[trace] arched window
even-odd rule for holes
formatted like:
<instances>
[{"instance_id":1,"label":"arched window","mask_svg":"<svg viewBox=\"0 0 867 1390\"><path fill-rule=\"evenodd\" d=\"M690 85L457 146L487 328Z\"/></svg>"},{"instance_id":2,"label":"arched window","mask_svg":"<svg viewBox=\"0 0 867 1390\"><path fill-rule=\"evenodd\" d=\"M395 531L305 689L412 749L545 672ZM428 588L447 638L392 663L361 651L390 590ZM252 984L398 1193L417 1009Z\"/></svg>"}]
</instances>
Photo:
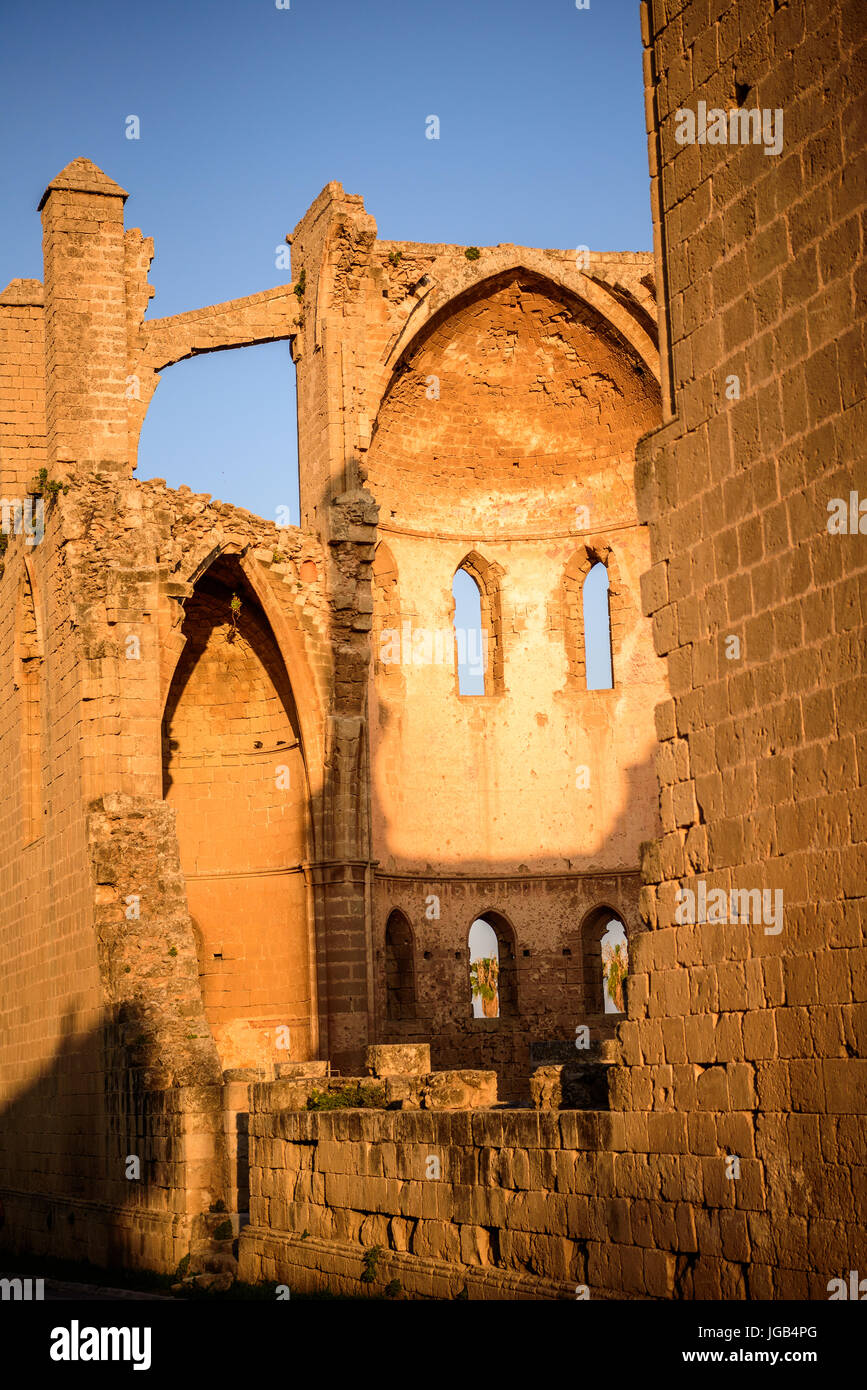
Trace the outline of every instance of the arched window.
<instances>
[{"instance_id":1,"label":"arched window","mask_svg":"<svg viewBox=\"0 0 867 1390\"><path fill-rule=\"evenodd\" d=\"M470 985L473 1016L477 1018L497 1018L517 1015L517 997L514 934L509 923L498 913L490 912L474 920L469 930Z\"/></svg>"},{"instance_id":2,"label":"arched window","mask_svg":"<svg viewBox=\"0 0 867 1390\"><path fill-rule=\"evenodd\" d=\"M485 695L485 672L487 661L487 633L482 624L481 592L477 583L467 570L459 569L455 575L452 588L455 605L454 619L458 676L458 690L460 695Z\"/></svg>"},{"instance_id":3,"label":"arched window","mask_svg":"<svg viewBox=\"0 0 867 1390\"><path fill-rule=\"evenodd\" d=\"M23 845L29 845L43 834L42 757L42 695L43 651L40 625L30 573L25 564L19 587L15 632L15 681L20 701L20 777Z\"/></svg>"},{"instance_id":4,"label":"arched window","mask_svg":"<svg viewBox=\"0 0 867 1390\"><path fill-rule=\"evenodd\" d=\"M581 547L570 560L564 572L562 594L564 634L568 667L568 684L574 689L599 690L613 688L614 664L620 649L625 613L615 556L606 542L600 539Z\"/></svg>"},{"instance_id":5,"label":"arched window","mask_svg":"<svg viewBox=\"0 0 867 1390\"><path fill-rule=\"evenodd\" d=\"M584 991L585 1010L589 1015L622 1014L626 1011L625 984L628 972L628 945L626 929L620 917L609 907L600 907L589 913L584 922L582 930L583 943Z\"/></svg>"},{"instance_id":6,"label":"arched window","mask_svg":"<svg viewBox=\"0 0 867 1390\"><path fill-rule=\"evenodd\" d=\"M408 920L400 910L394 909L387 920L385 936L387 1019L392 1021L415 1018L415 999L412 933Z\"/></svg>"},{"instance_id":7,"label":"arched window","mask_svg":"<svg viewBox=\"0 0 867 1390\"><path fill-rule=\"evenodd\" d=\"M452 591L455 603L454 621L456 654L457 686L459 695L488 695L501 693L504 688L500 584L501 568L472 551L460 565L454 577Z\"/></svg>"},{"instance_id":8,"label":"arched window","mask_svg":"<svg viewBox=\"0 0 867 1390\"><path fill-rule=\"evenodd\" d=\"M613 688L611 633L609 605L609 578L606 566L598 561L589 570L583 584L583 615L585 638L585 672L587 690Z\"/></svg>"}]
</instances>

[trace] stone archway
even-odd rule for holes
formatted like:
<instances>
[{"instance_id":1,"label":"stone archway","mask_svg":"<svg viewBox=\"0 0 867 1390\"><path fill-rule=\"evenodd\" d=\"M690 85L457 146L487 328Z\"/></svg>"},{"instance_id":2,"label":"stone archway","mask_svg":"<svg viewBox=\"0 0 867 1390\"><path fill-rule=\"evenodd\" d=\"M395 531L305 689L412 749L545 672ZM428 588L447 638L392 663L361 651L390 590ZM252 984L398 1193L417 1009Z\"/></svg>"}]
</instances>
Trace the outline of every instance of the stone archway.
<instances>
[{"instance_id":1,"label":"stone archway","mask_svg":"<svg viewBox=\"0 0 867 1390\"><path fill-rule=\"evenodd\" d=\"M163 795L176 812L178 840L190 911L200 932L200 976L204 1005L224 1067L263 1065L311 1057L314 1032L307 894L303 865L309 859L310 833L309 793L297 713L289 675L267 617L235 557L222 556L201 576L185 606L183 634L186 641L170 685L163 721Z\"/></svg>"}]
</instances>

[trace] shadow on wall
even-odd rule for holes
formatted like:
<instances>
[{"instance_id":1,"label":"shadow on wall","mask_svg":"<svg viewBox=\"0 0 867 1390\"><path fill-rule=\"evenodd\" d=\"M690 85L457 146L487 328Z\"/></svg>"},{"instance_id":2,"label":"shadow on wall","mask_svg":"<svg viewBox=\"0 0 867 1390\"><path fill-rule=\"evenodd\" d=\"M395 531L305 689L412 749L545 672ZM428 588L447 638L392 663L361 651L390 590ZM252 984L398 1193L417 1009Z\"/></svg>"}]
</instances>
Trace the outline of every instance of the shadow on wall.
<instances>
[{"instance_id":1,"label":"shadow on wall","mask_svg":"<svg viewBox=\"0 0 867 1390\"><path fill-rule=\"evenodd\" d=\"M183 1219L201 1192L204 1210L223 1195L228 1170L222 1148L221 1092L219 1086L167 1087L161 1057L149 1034L146 1010L131 1001L112 1010L98 1029L76 1032L77 1004L69 1006L61 1019L61 1037L51 1065L27 1085L0 1113L0 1198L2 1202L1 1249L10 1253L84 1261L104 1269L146 1266L171 1273L190 1246L193 1218ZM200 1191L185 1194L185 1129L217 1135L211 1163L198 1161Z\"/></svg>"},{"instance_id":2,"label":"shadow on wall","mask_svg":"<svg viewBox=\"0 0 867 1390\"><path fill-rule=\"evenodd\" d=\"M430 920L426 914L427 895L439 889L436 872L403 886L398 902L380 901L374 926L374 968L377 987L382 993L376 1042L430 1041L433 1067L492 1068L498 1072L500 1098L510 1103L526 1103L529 1093L531 1044L557 1042L575 1045L576 1029L586 1025L592 1042L616 1036L618 1023L628 1018L628 975L636 937L646 929L638 914L639 865L630 873L634 889L627 901L617 887L626 871L602 871L590 877L577 876L568 901L572 904L570 924L562 930L562 905L553 909L550 870L528 858L516 882L513 867L489 860L484 881L470 877L455 889L458 901L445 920ZM496 924L507 1005L493 1018L472 1003L470 929L478 918ZM624 923L627 948L616 958L617 991L625 1012L614 1011L604 998L606 928L614 918ZM652 758L625 770L629 793L612 835L622 832L636 792L645 795L654 762ZM539 919L554 911L543 934L548 945L539 945ZM532 874L539 874L539 883L527 883Z\"/></svg>"}]
</instances>

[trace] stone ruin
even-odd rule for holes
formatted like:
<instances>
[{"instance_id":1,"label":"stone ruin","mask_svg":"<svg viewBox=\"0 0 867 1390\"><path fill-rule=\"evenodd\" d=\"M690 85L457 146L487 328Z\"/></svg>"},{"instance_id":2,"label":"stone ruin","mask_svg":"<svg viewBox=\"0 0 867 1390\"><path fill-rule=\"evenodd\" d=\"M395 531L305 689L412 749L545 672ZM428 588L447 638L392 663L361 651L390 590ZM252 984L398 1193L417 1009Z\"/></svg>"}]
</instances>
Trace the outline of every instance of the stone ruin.
<instances>
[{"instance_id":1,"label":"stone ruin","mask_svg":"<svg viewBox=\"0 0 867 1390\"><path fill-rule=\"evenodd\" d=\"M863 196L853 175L855 6L762 6L642 4L655 255L381 241L362 200L330 182L291 234L292 283L164 319L147 316L152 241L124 224L125 191L85 158L72 161L43 194L44 281L14 280L0 296L0 436L3 813L0 1193L6 1251L72 1256L230 1282L234 1276L361 1293L382 1285L426 1297L825 1297L829 1279L867 1264L863 1225L864 1005L864 553L855 467L864 428L863 320L855 309ZM210 497L135 478L138 434L162 373L195 354L278 340L288 342L297 372L302 525L281 526ZM702 100L730 105L732 80L787 110L785 151L679 143L676 114ZM487 649L483 695L462 694L453 645L452 578L463 570L477 588ZM613 687L589 690L582 589L597 565L607 571ZM685 920L680 903L701 886L730 900L782 894L781 919ZM475 1016L468 931L482 917L497 939L496 1008ZM621 1013L607 1007L601 937L612 918L623 924L630 968ZM854 527L830 529L828 511L855 495Z\"/></svg>"}]
</instances>

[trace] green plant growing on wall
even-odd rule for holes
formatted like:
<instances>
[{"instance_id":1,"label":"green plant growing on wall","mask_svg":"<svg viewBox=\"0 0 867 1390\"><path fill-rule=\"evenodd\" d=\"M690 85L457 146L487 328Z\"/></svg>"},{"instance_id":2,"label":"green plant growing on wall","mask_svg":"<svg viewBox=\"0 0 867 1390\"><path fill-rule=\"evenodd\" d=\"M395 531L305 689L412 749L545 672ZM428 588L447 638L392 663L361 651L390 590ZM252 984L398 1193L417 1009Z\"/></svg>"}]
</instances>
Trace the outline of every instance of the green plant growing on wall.
<instances>
[{"instance_id":1,"label":"green plant growing on wall","mask_svg":"<svg viewBox=\"0 0 867 1390\"><path fill-rule=\"evenodd\" d=\"M242 607L242 602L236 593L233 593L230 602L231 631L228 635L228 641L234 641L237 631L237 623Z\"/></svg>"},{"instance_id":2,"label":"green plant growing on wall","mask_svg":"<svg viewBox=\"0 0 867 1390\"><path fill-rule=\"evenodd\" d=\"M61 491L65 494L69 492L69 484L61 481L50 479L47 467L43 467L38 470L36 477L29 490L30 495L38 495L48 501L49 505L54 502Z\"/></svg>"},{"instance_id":3,"label":"green plant growing on wall","mask_svg":"<svg viewBox=\"0 0 867 1390\"><path fill-rule=\"evenodd\" d=\"M470 261L475 261L479 259L481 254L479 248L473 246L466 248L465 253L466 259Z\"/></svg>"},{"instance_id":4,"label":"green plant growing on wall","mask_svg":"<svg viewBox=\"0 0 867 1390\"><path fill-rule=\"evenodd\" d=\"M402 257L402 252L399 250L396 250L389 252L388 257L389 262L393 267L397 267Z\"/></svg>"},{"instance_id":5,"label":"green plant growing on wall","mask_svg":"<svg viewBox=\"0 0 867 1390\"><path fill-rule=\"evenodd\" d=\"M233 1236L232 1220L225 1220L217 1225L214 1231L214 1239L220 1241L231 1240Z\"/></svg>"},{"instance_id":6,"label":"green plant growing on wall","mask_svg":"<svg viewBox=\"0 0 867 1390\"><path fill-rule=\"evenodd\" d=\"M302 301L306 288L306 268L303 267L297 281L293 287L293 291L300 302Z\"/></svg>"},{"instance_id":7,"label":"green plant growing on wall","mask_svg":"<svg viewBox=\"0 0 867 1390\"><path fill-rule=\"evenodd\" d=\"M402 1292L402 1286L400 1280L393 1278L386 1286L384 1295L388 1298L398 1298Z\"/></svg>"},{"instance_id":8,"label":"green plant growing on wall","mask_svg":"<svg viewBox=\"0 0 867 1390\"><path fill-rule=\"evenodd\" d=\"M380 1260L383 1253L383 1248L377 1245L372 1247L366 1251L363 1258L364 1269L360 1277L361 1282L368 1283L373 1283L375 1280Z\"/></svg>"}]
</instances>

